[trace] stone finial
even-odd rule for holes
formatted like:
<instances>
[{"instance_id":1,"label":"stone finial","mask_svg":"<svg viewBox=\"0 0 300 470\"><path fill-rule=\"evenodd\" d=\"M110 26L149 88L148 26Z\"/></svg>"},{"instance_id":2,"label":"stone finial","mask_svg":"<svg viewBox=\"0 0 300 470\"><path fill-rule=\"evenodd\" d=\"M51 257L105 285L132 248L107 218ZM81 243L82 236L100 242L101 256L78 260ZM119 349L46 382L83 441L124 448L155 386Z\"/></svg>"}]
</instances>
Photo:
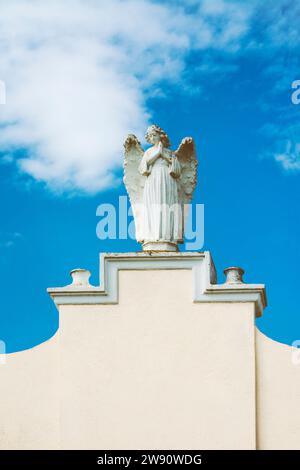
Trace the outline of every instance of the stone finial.
<instances>
[{"instance_id":1,"label":"stone finial","mask_svg":"<svg viewBox=\"0 0 300 470\"><path fill-rule=\"evenodd\" d=\"M89 271L85 269L77 268L79 269L74 269L70 272L71 278L72 276L73 281L71 285L74 286L80 286L84 287L84 286L88 287L90 286L89 279L91 275L90 271Z\"/></svg>"},{"instance_id":2,"label":"stone finial","mask_svg":"<svg viewBox=\"0 0 300 470\"><path fill-rule=\"evenodd\" d=\"M243 278L244 271L242 268L238 267L229 267L223 270L226 277L226 279L225 283L228 284L239 284L244 283Z\"/></svg>"}]
</instances>

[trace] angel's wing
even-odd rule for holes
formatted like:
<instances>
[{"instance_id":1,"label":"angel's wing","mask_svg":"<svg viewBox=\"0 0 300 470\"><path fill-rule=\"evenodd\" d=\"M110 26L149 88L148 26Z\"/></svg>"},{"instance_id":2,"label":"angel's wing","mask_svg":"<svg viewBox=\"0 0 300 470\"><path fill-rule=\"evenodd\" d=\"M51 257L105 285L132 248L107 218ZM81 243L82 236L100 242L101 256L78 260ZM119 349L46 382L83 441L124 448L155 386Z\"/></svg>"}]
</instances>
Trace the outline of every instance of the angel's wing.
<instances>
[{"instance_id":1,"label":"angel's wing","mask_svg":"<svg viewBox=\"0 0 300 470\"><path fill-rule=\"evenodd\" d=\"M193 192L195 188L197 180L197 167L198 163L196 157L195 145L193 139L190 137L185 137L181 142L178 148L175 153L180 163L181 167L181 176L179 181L181 188L181 196L183 204L186 204L190 202L192 198Z\"/></svg>"},{"instance_id":2,"label":"angel's wing","mask_svg":"<svg viewBox=\"0 0 300 470\"><path fill-rule=\"evenodd\" d=\"M146 177L141 175L138 169L140 163L144 153L143 149L140 143L135 135L131 134L127 136L127 137L124 143L124 176L123 180L130 198L131 205L137 204L141 202L142 195Z\"/></svg>"},{"instance_id":3,"label":"angel's wing","mask_svg":"<svg viewBox=\"0 0 300 470\"><path fill-rule=\"evenodd\" d=\"M135 225L135 230L136 238L139 242L143 241L141 233L142 233L142 202L143 190L146 180L146 176L141 175L139 171L139 166L144 153L144 151L140 143L135 135L131 134L130 133L124 143L124 177L123 179L130 199Z\"/></svg>"}]
</instances>

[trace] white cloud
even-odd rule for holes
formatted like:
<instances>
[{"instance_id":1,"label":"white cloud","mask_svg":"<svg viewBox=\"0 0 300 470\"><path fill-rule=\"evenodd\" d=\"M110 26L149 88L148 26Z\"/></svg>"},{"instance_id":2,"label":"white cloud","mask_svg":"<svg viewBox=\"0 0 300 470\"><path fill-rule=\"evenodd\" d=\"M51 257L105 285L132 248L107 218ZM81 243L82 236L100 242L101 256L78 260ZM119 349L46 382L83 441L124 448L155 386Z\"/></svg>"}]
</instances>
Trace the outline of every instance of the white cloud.
<instances>
[{"instance_id":1,"label":"white cloud","mask_svg":"<svg viewBox=\"0 0 300 470\"><path fill-rule=\"evenodd\" d=\"M285 143L285 147L283 152L274 154L275 160L281 164L285 170L292 172L300 170L300 142L294 142L288 139Z\"/></svg>"},{"instance_id":2,"label":"white cloud","mask_svg":"<svg viewBox=\"0 0 300 470\"><path fill-rule=\"evenodd\" d=\"M209 2L199 2L193 16L184 9L185 2L157 3L146 0L54 0L43 2L36 0L0 0L0 78L6 81L7 105L0 107L0 150L6 154L6 162L15 149L23 148L26 152L22 159L17 160L19 169L37 180L45 183L53 190L76 190L92 193L112 185L115 180L115 171L122 163L122 143L127 132L135 132L142 135L149 120L149 113L145 103L152 88L158 88L161 80L178 82L185 66L186 55L193 49L217 48L230 52L237 49L240 41L247 30L250 13L240 7L232 8L232 2L216 1L209 7Z\"/></svg>"},{"instance_id":3,"label":"white cloud","mask_svg":"<svg viewBox=\"0 0 300 470\"><path fill-rule=\"evenodd\" d=\"M300 126L297 122L297 114L293 111L296 107L295 105L291 105L291 111L289 116L286 112L281 114L287 119L282 120L278 119L275 123L266 123L261 130L262 136L266 138L267 144L261 156L274 159L286 172L291 173L300 172Z\"/></svg>"},{"instance_id":4,"label":"white cloud","mask_svg":"<svg viewBox=\"0 0 300 470\"><path fill-rule=\"evenodd\" d=\"M249 48L260 50L260 43L251 39L252 17L261 3L256 0L245 2L233 0L190 0L157 2L153 0L50 0L42 2L38 0L0 0L0 78L6 82L6 105L0 107L0 150L4 153L6 163L15 156L14 149L25 149L24 157L16 160L19 170L44 183L53 190L94 193L116 183L116 172L122 164L122 143L127 132L134 132L141 136L151 117L146 98L153 93L159 95L160 81L180 84L185 71L185 61L191 51L201 51L204 58L199 66L199 70L218 70L218 57L214 58L213 51L217 50L226 57L221 68L231 73L236 70L235 58ZM270 17L276 25L266 28L267 39L280 47L283 43L284 22L280 19L281 9L269 7ZM293 28L289 34L289 44L296 40ZM288 16L293 22L293 14ZM287 3L281 0L277 4Z\"/></svg>"},{"instance_id":5,"label":"white cloud","mask_svg":"<svg viewBox=\"0 0 300 470\"><path fill-rule=\"evenodd\" d=\"M0 249L3 248L10 248L16 244L18 240L22 239L23 237L21 236L23 235L18 232L8 233L2 233L4 232L0 233Z\"/></svg>"}]
</instances>

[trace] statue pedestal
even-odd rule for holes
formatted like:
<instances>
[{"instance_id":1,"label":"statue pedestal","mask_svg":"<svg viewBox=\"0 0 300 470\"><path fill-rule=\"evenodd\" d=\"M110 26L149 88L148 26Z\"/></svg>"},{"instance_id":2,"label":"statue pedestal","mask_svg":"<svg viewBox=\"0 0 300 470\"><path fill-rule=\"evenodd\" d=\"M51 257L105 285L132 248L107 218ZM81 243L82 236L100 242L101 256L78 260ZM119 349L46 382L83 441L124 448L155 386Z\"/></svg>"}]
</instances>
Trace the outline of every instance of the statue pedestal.
<instances>
[{"instance_id":1,"label":"statue pedestal","mask_svg":"<svg viewBox=\"0 0 300 470\"><path fill-rule=\"evenodd\" d=\"M156 241L158 242L146 242L142 245L143 251L147 251L164 252L177 252L179 251L178 246L176 243L162 241L162 242Z\"/></svg>"},{"instance_id":2,"label":"statue pedestal","mask_svg":"<svg viewBox=\"0 0 300 470\"><path fill-rule=\"evenodd\" d=\"M264 286L240 283L216 284L216 272L209 252L151 253L102 254L100 265L100 287L90 287L87 276L80 269L73 272L73 284L63 288L53 288L48 291L58 307L60 316L59 342L60 354L60 416L59 423L60 447L66 449L255 449L256 443L255 315L261 315L266 304Z\"/></svg>"}]
</instances>

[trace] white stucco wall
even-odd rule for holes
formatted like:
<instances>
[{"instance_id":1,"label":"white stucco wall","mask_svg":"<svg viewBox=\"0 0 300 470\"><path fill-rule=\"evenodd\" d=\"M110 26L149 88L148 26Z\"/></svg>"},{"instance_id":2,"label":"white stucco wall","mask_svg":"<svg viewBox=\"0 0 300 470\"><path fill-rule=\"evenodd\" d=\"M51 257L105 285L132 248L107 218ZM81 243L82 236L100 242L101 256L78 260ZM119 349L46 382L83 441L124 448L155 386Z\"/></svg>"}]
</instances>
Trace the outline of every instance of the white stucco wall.
<instances>
[{"instance_id":1,"label":"white stucco wall","mask_svg":"<svg viewBox=\"0 0 300 470\"><path fill-rule=\"evenodd\" d=\"M0 449L54 448L129 449L245 449L300 448L300 367L291 363L291 348L272 341L260 333L255 334L254 319L254 302L193 302L193 282L191 269L173 270L119 271L119 300L118 304L60 305L60 327L58 333L46 343L30 350L8 355L6 365L0 365L1 392L0 411Z\"/></svg>"},{"instance_id":2,"label":"white stucco wall","mask_svg":"<svg viewBox=\"0 0 300 470\"><path fill-rule=\"evenodd\" d=\"M164 449L233 448L255 448L255 407L254 308L252 304L196 304L192 302L192 286L191 271L121 271L119 305L60 306L61 387L64 392L61 407L61 444L63 448L142 449Z\"/></svg>"},{"instance_id":3,"label":"white stucco wall","mask_svg":"<svg viewBox=\"0 0 300 470\"><path fill-rule=\"evenodd\" d=\"M58 334L39 346L20 352L6 355L6 363L0 365L1 398L0 403L0 449L54 449L59 448L59 407L60 403L59 396L60 392L59 383L59 355Z\"/></svg>"},{"instance_id":4,"label":"white stucco wall","mask_svg":"<svg viewBox=\"0 0 300 470\"><path fill-rule=\"evenodd\" d=\"M274 341L257 331L257 375L258 381L257 385L258 407L257 413L258 423L258 447L262 449L300 449L300 370L299 351L292 347Z\"/></svg>"}]
</instances>

